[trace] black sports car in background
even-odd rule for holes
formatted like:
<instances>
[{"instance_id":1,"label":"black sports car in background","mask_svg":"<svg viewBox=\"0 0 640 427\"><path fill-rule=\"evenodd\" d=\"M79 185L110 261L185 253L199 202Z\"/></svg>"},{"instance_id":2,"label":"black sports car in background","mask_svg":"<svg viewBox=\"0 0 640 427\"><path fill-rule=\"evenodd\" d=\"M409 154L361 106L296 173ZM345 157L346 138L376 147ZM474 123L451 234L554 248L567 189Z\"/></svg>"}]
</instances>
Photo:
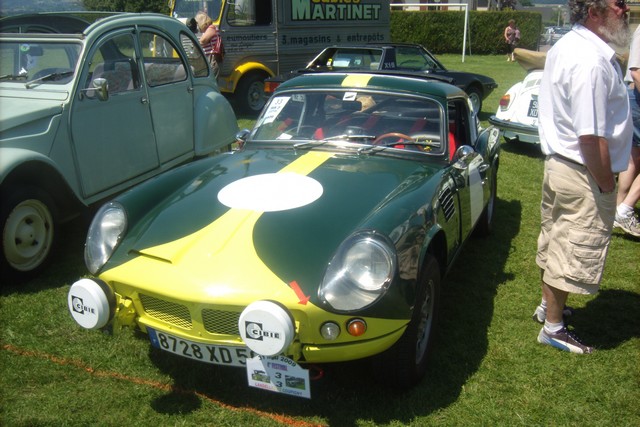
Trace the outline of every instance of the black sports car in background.
<instances>
[{"instance_id":1,"label":"black sports car in background","mask_svg":"<svg viewBox=\"0 0 640 427\"><path fill-rule=\"evenodd\" d=\"M481 111L483 101L498 85L493 78L475 73L449 70L441 63L425 48L419 44L394 43L373 44L346 46L334 46L325 48L304 68L270 78L265 81L265 94L269 97L280 83L301 74L332 71L345 72L353 70L380 70L387 71L391 74L409 75L413 77L428 76L431 80L442 76L443 81L453 84L466 92L476 112Z\"/></svg>"}]
</instances>

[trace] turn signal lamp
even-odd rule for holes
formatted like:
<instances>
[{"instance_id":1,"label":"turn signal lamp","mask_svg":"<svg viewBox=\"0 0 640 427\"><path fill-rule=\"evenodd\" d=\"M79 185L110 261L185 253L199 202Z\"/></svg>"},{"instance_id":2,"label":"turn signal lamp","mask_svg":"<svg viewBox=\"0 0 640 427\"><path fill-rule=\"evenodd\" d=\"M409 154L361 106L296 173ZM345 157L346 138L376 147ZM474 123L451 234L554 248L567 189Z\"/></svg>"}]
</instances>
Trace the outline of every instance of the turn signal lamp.
<instances>
[{"instance_id":1,"label":"turn signal lamp","mask_svg":"<svg viewBox=\"0 0 640 427\"><path fill-rule=\"evenodd\" d=\"M361 319L352 319L347 325L347 330L350 335L357 337L363 335L366 331L367 327L365 321Z\"/></svg>"}]
</instances>

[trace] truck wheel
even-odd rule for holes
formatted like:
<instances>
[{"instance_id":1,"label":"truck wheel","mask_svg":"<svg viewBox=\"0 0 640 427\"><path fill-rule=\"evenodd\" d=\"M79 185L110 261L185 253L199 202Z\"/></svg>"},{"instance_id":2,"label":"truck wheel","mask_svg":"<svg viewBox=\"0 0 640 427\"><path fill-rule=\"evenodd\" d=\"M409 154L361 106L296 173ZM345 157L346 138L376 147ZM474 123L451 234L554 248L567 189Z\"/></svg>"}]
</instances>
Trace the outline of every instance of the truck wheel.
<instances>
[{"instance_id":1,"label":"truck wheel","mask_svg":"<svg viewBox=\"0 0 640 427\"><path fill-rule=\"evenodd\" d=\"M22 280L29 278L45 266L52 252L57 224L55 210L52 198L41 190L35 187L21 187L2 194L2 206L0 210L0 219L2 226L2 238L0 268L5 276L13 279Z\"/></svg>"},{"instance_id":2,"label":"truck wheel","mask_svg":"<svg viewBox=\"0 0 640 427\"><path fill-rule=\"evenodd\" d=\"M416 385L425 374L429 355L433 345L433 333L436 325L440 294L440 279L439 264L433 256L427 255L421 280L418 285L417 296L411 320L401 338L390 348L384 352L374 357L374 371L378 373L377 379L389 386L401 389L405 389Z\"/></svg>"},{"instance_id":3,"label":"truck wheel","mask_svg":"<svg viewBox=\"0 0 640 427\"><path fill-rule=\"evenodd\" d=\"M243 113L255 116L260 113L265 104L266 100L264 93L264 81L266 77L265 75L257 74L252 74L243 78L242 78L238 85L234 96L236 100L239 110Z\"/></svg>"}]
</instances>

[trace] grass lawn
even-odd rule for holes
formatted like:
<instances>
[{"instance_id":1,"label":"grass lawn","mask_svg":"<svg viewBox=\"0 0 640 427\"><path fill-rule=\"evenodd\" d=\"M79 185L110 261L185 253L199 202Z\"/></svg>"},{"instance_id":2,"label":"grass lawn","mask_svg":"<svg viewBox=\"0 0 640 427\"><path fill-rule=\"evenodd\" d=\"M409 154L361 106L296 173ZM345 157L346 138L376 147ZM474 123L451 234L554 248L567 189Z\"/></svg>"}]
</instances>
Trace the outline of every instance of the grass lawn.
<instances>
[{"instance_id":1,"label":"grass lawn","mask_svg":"<svg viewBox=\"0 0 640 427\"><path fill-rule=\"evenodd\" d=\"M534 261L539 223L539 204L543 159L537 147L502 144L494 234L486 239L471 239L445 283L440 326L436 335L436 347L425 381L403 394L379 387L368 363L354 362L327 366L324 378L312 384L312 401L247 388L244 370L205 365L152 350L146 336L127 330L117 336L79 329L66 310L66 297L70 284L86 272L82 255L86 221L78 220L62 229L62 242L53 264L43 275L19 288L6 286L0 289L0 426L82 426L89 425L192 426L201 425L224 426L351 426L584 425L639 426L640 418L640 243L615 230L600 294L592 297L571 297L570 302L577 310L572 322L584 340L598 348L592 356L581 356L561 352L536 343L539 327L530 317L540 298L539 273ZM439 57L450 69L474 71L495 77L500 86L486 101L480 117L485 127L502 94L525 74L523 69L501 56L467 56L462 64L460 55L443 55ZM240 117L240 127L250 127L252 120Z\"/></svg>"}]
</instances>

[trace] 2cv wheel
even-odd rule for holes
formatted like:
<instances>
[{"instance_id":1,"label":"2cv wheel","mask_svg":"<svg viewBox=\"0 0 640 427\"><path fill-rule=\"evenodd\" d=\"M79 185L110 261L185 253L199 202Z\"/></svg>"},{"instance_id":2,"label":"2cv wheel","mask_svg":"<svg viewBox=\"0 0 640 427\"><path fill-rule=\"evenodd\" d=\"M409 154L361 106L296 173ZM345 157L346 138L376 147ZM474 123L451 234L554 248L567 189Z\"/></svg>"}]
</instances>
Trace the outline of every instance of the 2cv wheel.
<instances>
[{"instance_id":1,"label":"2cv wheel","mask_svg":"<svg viewBox=\"0 0 640 427\"><path fill-rule=\"evenodd\" d=\"M24 279L34 274L45 266L53 249L56 227L56 216L53 201L49 195L36 187L23 187L2 194L2 206L0 210L0 219L2 226L2 238L0 266L3 274L14 279Z\"/></svg>"}]
</instances>

